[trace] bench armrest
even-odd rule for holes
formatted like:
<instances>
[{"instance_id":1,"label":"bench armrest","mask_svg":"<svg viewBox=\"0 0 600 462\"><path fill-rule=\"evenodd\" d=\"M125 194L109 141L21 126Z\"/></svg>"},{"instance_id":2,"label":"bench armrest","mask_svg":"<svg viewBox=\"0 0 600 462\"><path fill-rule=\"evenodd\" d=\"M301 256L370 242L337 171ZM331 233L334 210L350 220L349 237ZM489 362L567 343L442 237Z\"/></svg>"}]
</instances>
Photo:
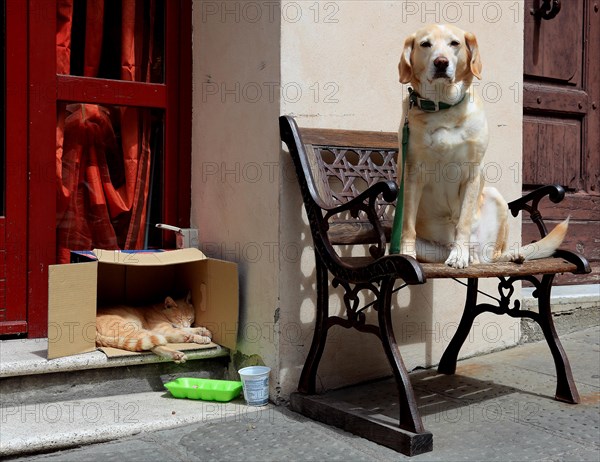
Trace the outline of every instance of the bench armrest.
<instances>
[{"instance_id":1,"label":"bench armrest","mask_svg":"<svg viewBox=\"0 0 600 462\"><path fill-rule=\"evenodd\" d=\"M513 216L517 216L522 211L528 212L532 221L536 224L542 238L546 236L548 232L541 213L538 208L539 203L543 198L548 197L552 202L557 203L561 202L565 195L565 191L563 187L559 185L546 185L535 190L514 201L507 204Z\"/></svg>"},{"instance_id":2,"label":"bench armrest","mask_svg":"<svg viewBox=\"0 0 600 462\"><path fill-rule=\"evenodd\" d=\"M377 245L370 246L369 251L373 258L379 258L385 255L386 247L386 240L385 231L377 212L376 201L381 196L385 202L392 203L397 198L398 190L398 185L393 181L389 180L387 181L381 181L374 184L354 198L345 203L338 206L323 209L325 213L324 218L325 222L329 222L330 218L344 212L349 212L353 218L357 218L360 212L364 213L369 221L378 237L378 241Z\"/></svg>"},{"instance_id":3,"label":"bench armrest","mask_svg":"<svg viewBox=\"0 0 600 462\"><path fill-rule=\"evenodd\" d=\"M546 236L548 232L538 207L539 203L544 197L548 197L553 203L559 203L564 199L565 191L563 187L559 185L546 185L535 190L514 201L509 203L508 206L511 211L512 215L516 217L520 211L524 210L530 214L531 219L537 226L542 238ZM562 258L576 265L578 268L572 274L588 274L591 270L588 260L581 255L567 250L558 249L554 252L554 257Z\"/></svg>"}]
</instances>

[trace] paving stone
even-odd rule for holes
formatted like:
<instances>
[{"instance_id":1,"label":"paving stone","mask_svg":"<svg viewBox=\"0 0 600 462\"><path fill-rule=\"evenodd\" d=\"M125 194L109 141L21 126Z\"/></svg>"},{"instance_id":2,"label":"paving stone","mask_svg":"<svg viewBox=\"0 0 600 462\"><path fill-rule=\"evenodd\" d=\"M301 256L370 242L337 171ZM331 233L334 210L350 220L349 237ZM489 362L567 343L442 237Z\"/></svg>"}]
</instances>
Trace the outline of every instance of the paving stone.
<instances>
[{"instance_id":1,"label":"paving stone","mask_svg":"<svg viewBox=\"0 0 600 462\"><path fill-rule=\"evenodd\" d=\"M237 404L192 403L177 399L167 405L178 406L176 417L190 420L174 428L155 430L156 417L150 408L157 398L147 394L147 402L139 407L149 411L139 414L154 419L139 427L140 434L114 442L96 444L66 451L24 457L16 460L48 462L90 460L130 460L172 462L206 460L217 462L234 460L261 461L347 460L352 461L408 460L415 461L533 461L542 462L583 461L598 462L600 458L600 353L597 340L600 329L596 328L564 336L563 343L571 360L582 402L576 406L553 400L556 383L553 364L545 344L525 344L512 349L461 361L456 375L446 376L431 370L413 372L411 379L426 428L434 434L434 451L410 458L377 444L310 420L283 407L269 406L259 409ZM369 410L373 414L396 418L398 413L395 385L390 379L336 391L336 397ZM204 415L194 417L192 409L201 409Z\"/></svg>"}]
</instances>

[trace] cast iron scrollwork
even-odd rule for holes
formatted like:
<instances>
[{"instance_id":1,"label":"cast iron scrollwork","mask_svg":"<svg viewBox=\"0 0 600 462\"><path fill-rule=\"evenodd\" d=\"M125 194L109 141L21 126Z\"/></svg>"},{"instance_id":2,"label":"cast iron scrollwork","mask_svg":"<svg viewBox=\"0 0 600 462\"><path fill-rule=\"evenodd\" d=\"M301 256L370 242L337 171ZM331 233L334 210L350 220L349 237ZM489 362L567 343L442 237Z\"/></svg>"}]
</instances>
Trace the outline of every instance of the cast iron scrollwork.
<instances>
[{"instance_id":1,"label":"cast iron scrollwork","mask_svg":"<svg viewBox=\"0 0 600 462\"><path fill-rule=\"evenodd\" d=\"M499 277L500 281L498 285L498 291L500 298L499 304L501 309L507 312L514 310L519 310L520 306L520 300L514 300L512 309L510 306L511 299L514 293L514 278L509 278Z\"/></svg>"},{"instance_id":2,"label":"cast iron scrollwork","mask_svg":"<svg viewBox=\"0 0 600 462\"><path fill-rule=\"evenodd\" d=\"M373 304L368 304L361 307L359 294L364 290L372 291L376 299L379 295L379 289L373 283L365 283L353 284L353 288L348 282L335 277L332 282L333 287L343 286L345 292L343 296L346 312L346 319L338 317L330 317L330 322L348 328L353 327L360 331L367 332L380 336L380 332L377 326L366 324L366 317L364 311L369 308Z\"/></svg>"},{"instance_id":3,"label":"cast iron scrollwork","mask_svg":"<svg viewBox=\"0 0 600 462\"><path fill-rule=\"evenodd\" d=\"M514 316L520 317L524 315L516 313L525 313L519 309L521 309L521 302L518 300L514 300L512 308L510 306L510 301L514 293L514 283L520 281L528 281L536 288L532 295L537 299L537 293L540 288L540 281L535 276L527 275L523 275L521 276L514 276L507 278L503 277L499 277L498 292L500 296L499 304L504 313Z\"/></svg>"},{"instance_id":4,"label":"cast iron scrollwork","mask_svg":"<svg viewBox=\"0 0 600 462\"><path fill-rule=\"evenodd\" d=\"M523 210L529 213L531 219L536 225L542 237L546 236L548 232L538 207L540 202L543 198L547 197L554 203L559 203L565 198L565 191L563 187L559 185L548 185L543 187L539 188L508 204L510 210L513 216L518 216L519 212Z\"/></svg>"},{"instance_id":5,"label":"cast iron scrollwork","mask_svg":"<svg viewBox=\"0 0 600 462\"><path fill-rule=\"evenodd\" d=\"M517 318L526 317L536 319L538 315L536 312L521 309L521 304L520 300L514 300L511 308L511 299L514 293L514 283L520 281L529 281L535 288L532 296L537 299L541 286L541 281L534 276L530 275L524 275L522 276L514 276L507 278L503 277L499 277L498 292L500 296L498 310L489 310L499 314L506 314L512 317Z\"/></svg>"},{"instance_id":6,"label":"cast iron scrollwork","mask_svg":"<svg viewBox=\"0 0 600 462\"><path fill-rule=\"evenodd\" d=\"M541 287L541 281L532 275L522 275L518 276L505 277L499 276L498 290L499 298L494 297L487 293L476 289L471 289L496 301L497 305L486 303L478 303L474 309L475 316L485 312L490 312L499 315L506 314L515 318L528 317L533 318L537 316L537 313L521 309L521 304L520 300L511 300L515 292L514 283L520 281L529 281L535 288L533 295L536 299Z\"/></svg>"}]
</instances>

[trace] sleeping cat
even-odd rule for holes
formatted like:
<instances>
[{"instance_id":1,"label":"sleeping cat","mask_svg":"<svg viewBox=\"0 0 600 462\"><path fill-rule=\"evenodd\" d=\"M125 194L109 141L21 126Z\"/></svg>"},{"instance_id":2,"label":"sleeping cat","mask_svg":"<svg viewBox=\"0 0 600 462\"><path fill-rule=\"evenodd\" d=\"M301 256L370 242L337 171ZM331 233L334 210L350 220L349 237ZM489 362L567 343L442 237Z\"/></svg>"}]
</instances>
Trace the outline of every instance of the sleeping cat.
<instances>
[{"instance_id":1,"label":"sleeping cat","mask_svg":"<svg viewBox=\"0 0 600 462\"><path fill-rule=\"evenodd\" d=\"M164 303L141 307L118 306L98 308L96 322L96 345L101 346L118 348L131 351L151 351L157 355L171 359L177 363L183 363L188 359L184 353L165 346L168 342L177 343L191 343L206 344L211 342L211 334L208 329L201 327L191 327L195 317L195 310L191 302L191 293L186 298L176 301L167 296Z\"/></svg>"}]
</instances>

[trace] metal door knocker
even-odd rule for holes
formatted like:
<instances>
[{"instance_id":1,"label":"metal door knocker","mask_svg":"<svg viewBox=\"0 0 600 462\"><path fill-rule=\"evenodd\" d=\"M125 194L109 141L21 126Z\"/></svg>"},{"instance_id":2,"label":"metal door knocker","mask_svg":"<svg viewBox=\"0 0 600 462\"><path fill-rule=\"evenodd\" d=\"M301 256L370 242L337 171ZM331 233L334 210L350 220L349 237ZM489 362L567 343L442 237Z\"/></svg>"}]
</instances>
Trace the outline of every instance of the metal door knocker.
<instances>
[{"instance_id":1,"label":"metal door knocker","mask_svg":"<svg viewBox=\"0 0 600 462\"><path fill-rule=\"evenodd\" d=\"M557 16L561 9L561 0L542 0L541 6L538 6L531 9L530 12L535 18L540 18L546 20L552 19Z\"/></svg>"}]
</instances>

